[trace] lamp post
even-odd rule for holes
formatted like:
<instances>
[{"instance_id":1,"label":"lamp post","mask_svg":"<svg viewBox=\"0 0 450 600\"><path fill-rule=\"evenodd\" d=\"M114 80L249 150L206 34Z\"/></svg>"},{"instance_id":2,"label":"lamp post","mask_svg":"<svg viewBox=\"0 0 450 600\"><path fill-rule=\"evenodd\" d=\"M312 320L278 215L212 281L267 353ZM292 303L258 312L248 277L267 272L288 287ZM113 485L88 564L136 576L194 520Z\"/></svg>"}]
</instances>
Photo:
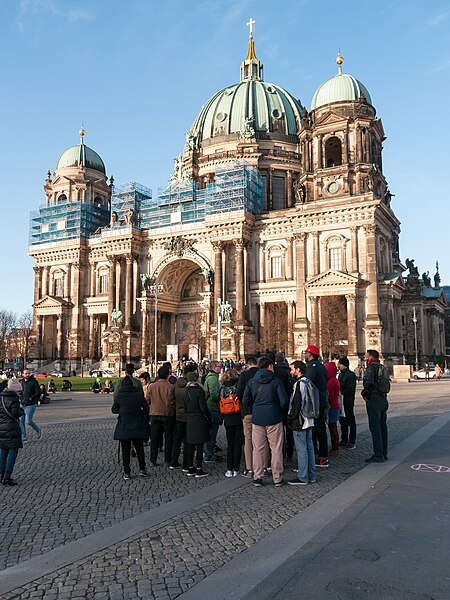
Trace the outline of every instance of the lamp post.
<instances>
[{"instance_id":1,"label":"lamp post","mask_svg":"<svg viewBox=\"0 0 450 600\"><path fill-rule=\"evenodd\" d=\"M417 328L417 320L416 309L414 305L413 310L413 316L412 320L414 324L414 333L415 353L415 368L416 372L419 368L418 359L418 349Z\"/></svg>"},{"instance_id":2,"label":"lamp post","mask_svg":"<svg viewBox=\"0 0 450 600\"><path fill-rule=\"evenodd\" d=\"M222 311L222 305L221 298L218 299L217 316L217 360L220 361L221 359L221 333Z\"/></svg>"},{"instance_id":3,"label":"lamp post","mask_svg":"<svg viewBox=\"0 0 450 600\"><path fill-rule=\"evenodd\" d=\"M69 376L71 375L72 371L71 366L72 368L71 359L71 345L70 332L66 334L66 338L68 347L69 363Z\"/></svg>"},{"instance_id":4,"label":"lamp post","mask_svg":"<svg viewBox=\"0 0 450 600\"><path fill-rule=\"evenodd\" d=\"M158 294L163 292L164 288L163 284L156 284L156 278L154 278L151 284L148 285L148 290L154 297L155 306L154 321L154 375L156 378L157 370L157 352L158 344L157 346L158 339L157 326L158 304Z\"/></svg>"}]
</instances>

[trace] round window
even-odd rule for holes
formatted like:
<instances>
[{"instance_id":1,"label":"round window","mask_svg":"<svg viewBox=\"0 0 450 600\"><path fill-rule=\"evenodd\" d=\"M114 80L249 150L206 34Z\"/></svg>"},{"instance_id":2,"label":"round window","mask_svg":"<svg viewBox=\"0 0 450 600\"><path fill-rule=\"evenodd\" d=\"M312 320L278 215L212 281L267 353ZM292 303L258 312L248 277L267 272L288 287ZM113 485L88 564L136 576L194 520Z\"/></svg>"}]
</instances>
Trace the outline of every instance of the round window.
<instances>
[{"instance_id":1,"label":"round window","mask_svg":"<svg viewBox=\"0 0 450 600\"><path fill-rule=\"evenodd\" d=\"M281 113L278 109L274 109L273 111L272 109L272 117L276 119L282 118L281 117Z\"/></svg>"},{"instance_id":2,"label":"round window","mask_svg":"<svg viewBox=\"0 0 450 600\"><path fill-rule=\"evenodd\" d=\"M217 121L221 122L225 120L227 115L226 114L226 113L219 112L218 114L217 112L216 119Z\"/></svg>"}]
</instances>

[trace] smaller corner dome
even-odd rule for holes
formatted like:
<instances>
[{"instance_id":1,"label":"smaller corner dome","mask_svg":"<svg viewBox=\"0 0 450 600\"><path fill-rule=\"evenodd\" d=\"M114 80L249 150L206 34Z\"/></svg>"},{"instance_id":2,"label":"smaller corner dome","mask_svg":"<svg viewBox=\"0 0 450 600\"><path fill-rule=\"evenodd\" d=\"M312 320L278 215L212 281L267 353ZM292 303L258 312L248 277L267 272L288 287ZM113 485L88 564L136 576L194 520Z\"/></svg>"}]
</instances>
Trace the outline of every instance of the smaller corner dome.
<instances>
[{"instance_id":1,"label":"smaller corner dome","mask_svg":"<svg viewBox=\"0 0 450 600\"><path fill-rule=\"evenodd\" d=\"M56 167L57 170L67 167L84 167L96 170L106 175L106 169L103 161L99 155L93 150L87 146L81 141L79 144L72 147L63 152L58 161Z\"/></svg>"},{"instance_id":2,"label":"smaller corner dome","mask_svg":"<svg viewBox=\"0 0 450 600\"><path fill-rule=\"evenodd\" d=\"M342 73L338 73L337 75L327 80L321 84L314 94L311 105L311 111L327 104L346 101L357 101L362 94L369 105L372 105L371 97L366 87L358 80L350 74Z\"/></svg>"}]
</instances>

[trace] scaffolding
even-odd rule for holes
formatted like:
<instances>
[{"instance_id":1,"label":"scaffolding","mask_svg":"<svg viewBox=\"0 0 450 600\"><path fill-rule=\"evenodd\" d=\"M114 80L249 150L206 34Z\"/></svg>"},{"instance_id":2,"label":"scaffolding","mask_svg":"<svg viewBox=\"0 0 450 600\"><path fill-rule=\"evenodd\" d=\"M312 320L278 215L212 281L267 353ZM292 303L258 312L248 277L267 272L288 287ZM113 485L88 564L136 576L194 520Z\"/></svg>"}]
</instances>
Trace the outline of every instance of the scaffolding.
<instances>
[{"instance_id":1,"label":"scaffolding","mask_svg":"<svg viewBox=\"0 0 450 600\"><path fill-rule=\"evenodd\" d=\"M49 206L41 206L38 211L32 211L30 217L30 227L29 244L33 245L66 240L74 238L88 238L100 228L109 223L109 206L90 201L72 201L68 200Z\"/></svg>"},{"instance_id":2,"label":"scaffolding","mask_svg":"<svg viewBox=\"0 0 450 600\"><path fill-rule=\"evenodd\" d=\"M237 161L231 166L216 168L214 184L208 192L206 207L206 215L216 215L222 213L233 212L237 210L245 210L253 214L258 214L263 212L263 204L262 179L257 169L244 161Z\"/></svg>"},{"instance_id":3,"label":"scaffolding","mask_svg":"<svg viewBox=\"0 0 450 600\"><path fill-rule=\"evenodd\" d=\"M142 225L142 216L143 212L147 206L151 206L152 190L142 185L135 182L131 182L116 188L113 193L111 203L111 211L117 213L117 223L121 225L127 222L126 217L132 213L133 215L133 226L140 228Z\"/></svg>"}]
</instances>

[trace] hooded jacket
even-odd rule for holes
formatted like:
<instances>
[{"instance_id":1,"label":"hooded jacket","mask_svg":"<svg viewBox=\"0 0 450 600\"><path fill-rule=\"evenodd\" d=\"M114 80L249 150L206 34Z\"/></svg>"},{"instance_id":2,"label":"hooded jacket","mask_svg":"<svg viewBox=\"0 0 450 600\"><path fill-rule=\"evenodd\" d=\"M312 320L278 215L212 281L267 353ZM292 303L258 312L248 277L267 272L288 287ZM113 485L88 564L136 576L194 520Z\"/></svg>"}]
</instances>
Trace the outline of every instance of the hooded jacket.
<instances>
[{"instance_id":1,"label":"hooded jacket","mask_svg":"<svg viewBox=\"0 0 450 600\"><path fill-rule=\"evenodd\" d=\"M176 420L182 422L186 422L187 418L185 408L184 398L186 387L188 383L186 377L180 376L177 380L173 387L173 391L175 402L175 406Z\"/></svg>"},{"instance_id":2,"label":"hooded jacket","mask_svg":"<svg viewBox=\"0 0 450 600\"><path fill-rule=\"evenodd\" d=\"M344 402L354 401L355 399L357 380L356 374L348 368L340 371L338 378L340 385L340 389L343 396Z\"/></svg>"},{"instance_id":3,"label":"hooded jacket","mask_svg":"<svg viewBox=\"0 0 450 600\"><path fill-rule=\"evenodd\" d=\"M243 400L244 409L248 414L252 414L252 424L263 426L268 426L277 424L283 421L283 413L288 409L289 399L281 381L271 370L265 369L260 369L250 381L245 389Z\"/></svg>"},{"instance_id":4,"label":"hooded jacket","mask_svg":"<svg viewBox=\"0 0 450 600\"><path fill-rule=\"evenodd\" d=\"M206 400L209 411L214 412L220 412L220 385L218 375L214 370L210 370L205 378L204 387Z\"/></svg>"},{"instance_id":5,"label":"hooded jacket","mask_svg":"<svg viewBox=\"0 0 450 600\"><path fill-rule=\"evenodd\" d=\"M149 408L142 391L138 389L134 385L130 378L124 378L118 394L114 401L111 409L113 414L118 414L117 422L114 434L114 440L120 440L139 439L148 440L150 431L149 424Z\"/></svg>"},{"instance_id":6,"label":"hooded jacket","mask_svg":"<svg viewBox=\"0 0 450 600\"><path fill-rule=\"evenodd\" d=\"M330 409L339 409L340 407L339 399L340 389L339 383L337 377L337 368L336 363L333 361L324 365L328 373L327 389L329 396L329 405Z\"/></svg>"},{"instance_id":7,"label":"hooded jacket","mask_svg":"<svg viewBox=\"0 0 450 600\"><path fill-rule=\"evenodd\" d=\"M22 448L22 437L19 422L19 418L23 415L23 411L20 407L19 397L17 393L8 389L4 389L0 396L0 448L5 450Z\"/></svg>"}]
</instances>

